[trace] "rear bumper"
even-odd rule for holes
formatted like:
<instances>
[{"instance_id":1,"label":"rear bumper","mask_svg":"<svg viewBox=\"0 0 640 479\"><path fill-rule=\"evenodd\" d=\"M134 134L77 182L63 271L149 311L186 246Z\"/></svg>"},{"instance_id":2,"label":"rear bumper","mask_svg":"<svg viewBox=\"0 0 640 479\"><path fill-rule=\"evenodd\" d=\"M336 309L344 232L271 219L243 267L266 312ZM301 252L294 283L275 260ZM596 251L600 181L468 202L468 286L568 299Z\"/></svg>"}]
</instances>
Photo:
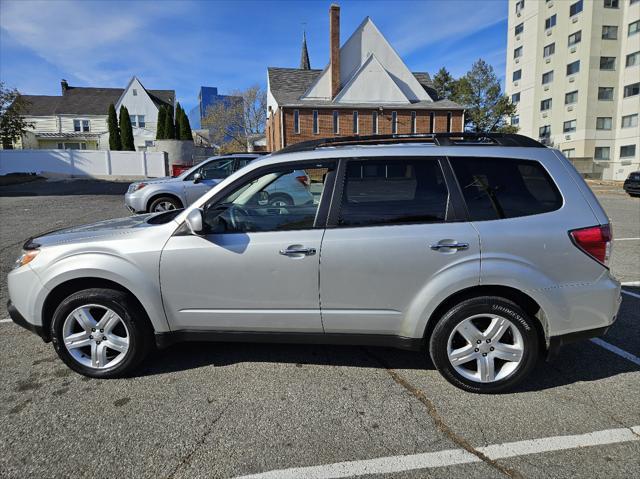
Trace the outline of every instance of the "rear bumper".
<instances>
[{"instance_id":1,"label":"rear bumper","mask_svg":"<svg viewBox=\"0 0 640 479\"><path fill-rule=\"evenodd\" d=\"M43 341L48 342L49 340L42 327L28 322L13 304L10 300L7 303L7 310L11 319L14 323L35 334L41 337Z\"/></svg>"},{"instance_id":2,"label":"rear bumper","mask_svg":"<svg viewBox=\"0 0 640 479\"><path fill-rule=\"evenodd\" d=\"M640 194L640 183L636 182L625 182L623 186L623 188L627 193L632 194Z\"/></svg>"},{"instance_id":3,"label":"rear bumper","mask_svg":"<svg viewBox=\"0 0 640 479\"><path fill-rule=\"evenodd\" d=\"M553 336L549 338L549 344L547 352L547 361L551 361L556 357L563 346L571 343L589 339L591 338L604 336L607 332L610 326L609 326L599 328L575 332L558 336ZM612 321L616 321L614 317Z\"/></svg>"}]
</instances>

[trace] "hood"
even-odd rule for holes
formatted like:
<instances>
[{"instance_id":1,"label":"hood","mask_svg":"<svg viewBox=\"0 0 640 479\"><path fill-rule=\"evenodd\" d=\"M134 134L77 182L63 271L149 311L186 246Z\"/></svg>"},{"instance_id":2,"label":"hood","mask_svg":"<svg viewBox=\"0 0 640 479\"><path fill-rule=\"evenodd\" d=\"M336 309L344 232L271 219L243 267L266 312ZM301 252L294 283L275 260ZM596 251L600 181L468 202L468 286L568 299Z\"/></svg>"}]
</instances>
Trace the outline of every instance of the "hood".
<instances>
[{"instance_id":1,"label":"hood","mask_svg":"<svg viewBox=\"0 0 640 479\"><path fill-rule=\"evenodd\" d=\"M131 189L132 186L137 184L144 183L148 185L159 184L163 183L181 181L181 179L177 177L160 177L162 178L148 179L137 181L131 184L129 188Z\"/></svg>"},{"instance_id":2,"label":"hood","mask_svg":"<svg viewBox=\"0 0 640 479\"><path fill-rule=\"evenodd\" d=\"M181 210L174 210L169 212L135 215L127 217L101 221L96 223L71 227L53 231L41 234L30 239L26 242L24 248L29 249L39 246L48 246L57 244L78 242L81 241L100 241L131 234L141 229L151 227L171 221Z\"/></svg>"}]
</instances>

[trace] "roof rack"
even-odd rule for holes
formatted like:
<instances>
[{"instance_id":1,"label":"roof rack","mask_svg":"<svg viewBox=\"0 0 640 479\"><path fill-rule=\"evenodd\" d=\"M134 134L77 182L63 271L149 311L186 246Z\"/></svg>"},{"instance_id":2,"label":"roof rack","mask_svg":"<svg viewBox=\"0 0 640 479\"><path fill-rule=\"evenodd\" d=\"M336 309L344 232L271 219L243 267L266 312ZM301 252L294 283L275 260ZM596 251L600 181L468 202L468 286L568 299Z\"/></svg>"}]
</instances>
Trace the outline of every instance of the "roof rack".
<instances>
[{"instance_id":1,"label":"roof rack","mask_svg":"<svg viewBox=\"0 0 640 479\"><path fill-rule=\"evenodd\" d=\"M539 142L523 135L503 133L482 133L460 132L454 133L408 134L352 136L324 138L297 143L286 147L273 153L278 154L307 151L312 151L322 147L361 145L392 144L414 142L432 142L437 146L489 146L493 145L515 147L523 147L546 148Z\"/></svg>"}]
</instances>

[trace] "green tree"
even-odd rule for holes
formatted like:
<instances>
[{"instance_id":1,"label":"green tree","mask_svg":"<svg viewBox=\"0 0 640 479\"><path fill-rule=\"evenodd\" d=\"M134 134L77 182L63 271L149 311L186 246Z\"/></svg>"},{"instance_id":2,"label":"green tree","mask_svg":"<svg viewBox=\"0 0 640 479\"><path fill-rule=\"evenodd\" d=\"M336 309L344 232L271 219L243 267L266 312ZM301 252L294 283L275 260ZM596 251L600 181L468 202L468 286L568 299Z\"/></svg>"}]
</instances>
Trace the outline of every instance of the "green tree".
<instances>
[{"instance_id":1,"label":"green tree","mask_svg":"<svg viewBox=\"0 0 640 479\"><path fill-rule=\"evenodd\" d=\"M118 118L117 118L114 104L113 103L109 105L108 112L108 120L109 142L109 146L110 150L122 150L122 144L120 132L120 129L118 125Z\"/></svg>"},{"instance_id":2,"label":"green tree","mask_svg":"<svg viewBox=\"0 0 640 479\"><path fill-rule=\"evenodd\" d=\"M164 127L164 139L175 139L175 130L173 118L173 112L171 108L167 108L166 111Z\"/></svg>"},{"instance_id":3,"label":"green tree","mask_svg":"<svg viewBox=\"0 0 640 479\"><path fill-rule=\"evenodd\" d=\"M465 107L465 129L477 132L501 132L512 133L517 131L517 127L507 124L507 119L516 113L516 107L502 91L499 80L492 67L480 58L473 65L470 71L457 81L454 94L451 99Z\"/></svg>"},{"instance_id":4,"label":"green tree","mask_svg":"<svg viewBox=\"0 0 640 479\"><path fill-rule=\"evenodd\" d=\"M457 80L446 70L443 66L434 76L432 82L433 86L437 93L439 99L451 99L455 93Z\"/></svg>"},{"instance_id":5,"label":"green tree","mask_svg":"<svg viewBox=\"0 0 640 479\"><path fill-rule=\"evenodd\" d=\"M193 141L193 136L189 119L183 109L182 114L182 120L180 123L180 140Z\"/></svg>"},{"instance_id":6,"label":"green tree","mask_svg":"<svg viewBox=\"0 0 640 479\"><path fill-rule=\"evenodd\" d=\"M24 114L29 103L19 93L17 89L10 89L5 87L4 83L0 82L0 141L4 148L13 148L13 142L18 140L26 131L34 125L24 120L23 114Z\"/></svg>"},{"instance_id":7,"label":"green tree","mask_svg":"<svg viewBox=\"0 0 640 479\"><path fill-rule=\"evenodd\" d=\"M180 139L181 124L183 120L183 110L179 102L176 103L175 118L174 126L175 132L175 139L181 140Z\"/></svg>"},{"instance_id":8,"label":"green tree","mask_svg":"<svg viewBox=\"0 0 640 479\"><path fill-rule=\"evenodd\" d=\"M162 105L158 110L157 127L156 139L161 140L166 138L165 128L166 106Z\"/></svg>"},{"instance_id":9,"label":"green tree","mask_svg":"<svg viewBox=\"0 0 640 479\"><path fill-rule=\"evenodd\" d=\"M133 132L129 114L127 108L122 104L120 111L120 123L119 123L121 135L122 145L122 149L126 151L135 151Z\"/></svg>"}]
</instances>

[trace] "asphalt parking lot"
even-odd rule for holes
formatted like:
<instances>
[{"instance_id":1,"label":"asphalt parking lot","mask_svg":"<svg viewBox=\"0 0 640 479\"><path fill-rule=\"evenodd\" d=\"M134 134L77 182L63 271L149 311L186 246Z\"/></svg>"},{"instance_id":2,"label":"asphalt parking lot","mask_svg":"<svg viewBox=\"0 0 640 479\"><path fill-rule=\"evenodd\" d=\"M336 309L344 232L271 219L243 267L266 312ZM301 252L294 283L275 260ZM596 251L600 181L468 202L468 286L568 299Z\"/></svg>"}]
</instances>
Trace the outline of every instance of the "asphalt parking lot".
<instances>
[{"instance_id":1,"label":"asphalt parking lot","mask_svg":"<svg viewBox=\"0 0 640 479\"><path fill-rule=\"evenodd\" d=\"M514 393L496 396L466 394L447 383L422 354L382 348L241 344L199 344L177 345L152 357L137 377L121 380L98 381L79 376L64 366L50 346L7 320L7 311L0 312L0 418L0 477L200 477L223 478L251 475L261 478L380 477L640 477L640 205L640 201L612 187L595 188L614 225L613 271L626 286L619 318L602 343L585 342L568 345L552 363L541 363L526 385ZM127 184L76 181L72 182L37 182L0 188L0 302L7 303L6 279L24 239L39 232L126 215L122 200Z\"/></svg>"}]
</instances>

